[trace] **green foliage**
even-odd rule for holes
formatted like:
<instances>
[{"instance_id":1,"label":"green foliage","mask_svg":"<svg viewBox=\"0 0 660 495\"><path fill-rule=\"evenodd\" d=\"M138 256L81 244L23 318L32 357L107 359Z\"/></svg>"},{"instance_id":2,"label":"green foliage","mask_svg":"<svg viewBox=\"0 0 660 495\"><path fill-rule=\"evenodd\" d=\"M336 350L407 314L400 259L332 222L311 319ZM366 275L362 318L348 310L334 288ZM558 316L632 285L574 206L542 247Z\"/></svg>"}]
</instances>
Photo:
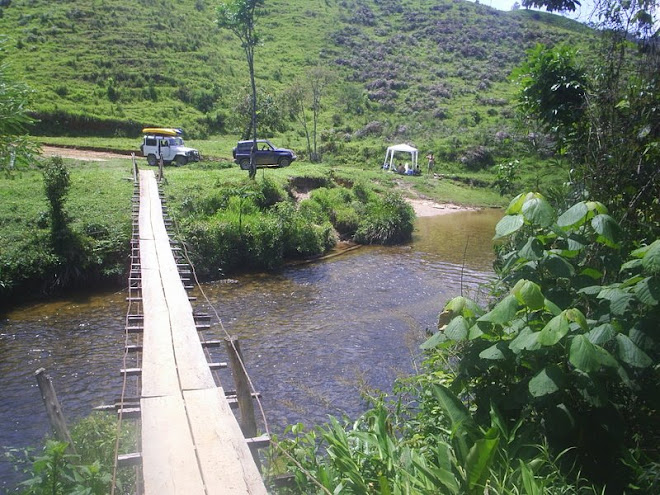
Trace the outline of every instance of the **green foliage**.
<instances>
[{"instance_id":1,"label":"green foliage","mask_svg":"<svg viewBox=\"0 0 660 495\"><path fill-rule=\"evenodd\" d=\"M660 97L658 71L660 56L655 47L658 1L622 2L618 0L599 2L595 15L602 29L596 57L591 56L578 62L575 50L563 48L546 49L538 45L530 54L528 60L516 73L522 88L519 97L521 107L527 115L535 118L558 140L557 150L570 158L574 169L571 185L576 192L600 201L609 206L613 217L636 238L652 242L660 231L660 176L657 171L660 131ZM552 1L537 3L553 5Z\"/></svg>"},{"instance_id":2,"label":"green foliage","mask_svg":"<svg viewBox=\"0 0 660 495\"><path fill-rule=\"evenodd\" d=\"M127 173L125 165L106 163L102 165L63 163L58 159L46 160L41 169L27 169L0 179L0 238L3 248L0 252L0 292L3 302L9 302L12 298L30 294L34 297L45 292L92 282L117 280L124 272L130 234L130 200L132 184L124 179ZM53 202L47 200L45 174L49 183L48 190Z\"/></svg>"},{"instance_id":3,"label":"green foliage","mask_svg":"<svg viewBox=\"0 0 660 495\"><path fill-rule=\"evenodd\" d=\"M6 42L5 38L0 38L0 172L9 173L15 169L28 166L36 150L34 144L26 138L27 128L33 121L28 115L28 107L30 91L27 87L9 76L10 71L3 59Z\"/></svg>"},{"instance_id":4,"label":"green foliage","mask_svg":"<svg viewBox=\"0 0 660 495\"><path fill-rule=\"evenodd\" d=\"M515 189L515 183L518 178L520 163L518 160L514 160L507 163L497 164L495 185L499 190L500 194L503 196L512 193Z\"/></svg>"},{"instance_id":5,"label":"green foliage","mask_svg":"<svg viewBox=\"0 0 660 495\"><path fill-rule=\"evenodd\" d=\"M289 494L331 493L364 494L437 494L474 495L486 493L521 494L596 494L595 490L578 477L572 480L561 475L558 465L562 457L554 459L544 447L527 447L527 452L522 456L517 445L523 445L526 438L518 427L509 428L497 412L492 410L492 427L482 431L475 426L467 409L447 388L428 384L408 389L414 395L408 398L419 402L419 410L404 406L401 399L394 404L388 403L382 398L375 399L372 407L354 422L341 422L332 417L328 423L306 433L302 424L287 427L285 438L275 438L270 452L269 475L274 476L283 471L294 475L294 486L285 489L272 487L272 493Z\"/></svg>"},{"instance_id":6,"label":"green foliage","mask_svg":"<svg viewBox=\"0 0 660 495\"><path fill-rule=\"evenodd\" d=\"M70 179L69 172L63 162L62 158L56 156L47 161L43 170L45 193L50 206L50 212L53 225L53 232L55 233L65 227L66 216L63 208L63 204L70 187Z\"/></svg>"},{"instance_id":7,"label":"green foliage","mask_svg":"<svg viewBox=\"0 0 660 495\"><path fill-rule=\"evenodd\" d=\"M82 420L71 431L77 454L68 453L68 444L47 439L41 454L33 455L27 451L21 452L9 451L8 455L18 468L22 467L28 478L17 487L16 493L23 495L105 495L110 492L113 476L115 444L118 431L116 418L108 414L96 413ZM134 473L127 471L120 473L115 485L115 492L119 495L131 493L135 480ZM124 429L121 433L121 440L135 445L136 432Z\"/></svg>"},{"instance_id":8,"label":"green foliage","mask_svg":"<svg viewBox=\"0 0 660 495\"><path fill-rule=\"evenodd\" d=\"M534 116L541 121L546 128L559 138L566 138L574 132L574 127L580 123L586 109L587 83L585 70L577 65L575 48L560 46L551 49L539 44L529 51L527 61L513 72L512 76L521 87L519 97L520 107L525 114Z\"/></svg>"},{"instance_id":9,"label":"green foliage","mask_svg":"<svg viewBox=\"0 0 660 495\"><path fill-rule=\"evenodd\" d=\"M579 202L558 216L542 195L530 193L516 196L496 228L497 237L510 237L510 244L500 252L501 296L486 311L462 298L449 301L439 321L439 331L424 344L423 348L439 350L456 345L460 348L460 360L450 383L455 393L472 397L475 419L482 425L488 423L492 405L501 411L507 423L520 421L535 425L540 436L532 441L547 442L555 452L573 448L563 458L572 460L593 480L620 489L633 480L620 461L627 450L639 447L631 439L635 434L652 428L648 421L657 411L656 401L659 385L654 368L658 361L657 320L659 315L660 283L656 256L660 248L660 239L632 252L627 262L620 252L621 231L602 204L595 202Z\"/></svg>"},{"instance_id":10,"label":"green foliage","mask_svg":"<svg viewBox=\"0 0 660 495\"><path fill-rule=\"evenodd\" d=\"M415 214L412 208L399 194L387 192L383 197L379 197L365 205L365 216L361 219L354 237L357 242L367 244L396 244L410 240L413 231Z\"/></svg>"},{"instance_id":11,"label":"green foliage","mask_svg":"<svg viewBox=\"0 0 660 495\"><path fill-rule=\"evenodd\" d=\"M216 185L212 191L187 196L179 212L180 235L191 246L191 254L200 274L205 277L215 277L219 272L231 272L240 269L271 269L279 267L286 258L318 256L336 244L337 235L359 242L390 244L405 242L412 234L414 215L412 208L400 197L391 193L381 197L368 186L361 184L351 189L340 186L315 188L309 197L297 204L289 199L280 183L270 178L246 183L238 187Z\"/></svg>"}]
</instances>

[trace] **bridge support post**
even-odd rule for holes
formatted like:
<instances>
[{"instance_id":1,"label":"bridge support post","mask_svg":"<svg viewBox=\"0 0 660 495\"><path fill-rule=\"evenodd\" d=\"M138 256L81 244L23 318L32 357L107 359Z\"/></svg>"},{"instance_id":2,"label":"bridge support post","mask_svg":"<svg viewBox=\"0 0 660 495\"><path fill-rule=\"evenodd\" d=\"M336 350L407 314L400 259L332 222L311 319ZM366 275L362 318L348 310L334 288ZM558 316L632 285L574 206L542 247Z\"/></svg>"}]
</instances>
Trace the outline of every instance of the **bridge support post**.
<instances>
[{"instance_id":1,"label":"bridge support post","mask_svg":"<svg viewBox=\"0 0 660 495\"><path fill-rule=\"evenodd\" d=\"M134 183L136 183L138 179L138 169L137 162L135 157L135 153L131 153L132 163L132 169L133 179Z\"/></svg>"},{"instance_id":2,"label":"bridge support post","mask_svg":"<svg viewBox=\"0 0 660 495\"><path fill-rule=\"evenodd\" d=\"M257 429L252 395L248 378L243 365L243 360L239 342L237 338L232 336L224 338L236 389L238 403L241 416L241 428L245 437L250 438L256 436Z\"/></svg>"},{"instance_id":3,"label":"bridge support post","mask_svg":"<svg viewBox=\"0 0 660 495\"><path fill-rule=\"evenodd\" d=\"M256 437L257 431L252 392L246 371L243 364L244 363L238 339L233 336L224 338L227 352L229 358L236 389L237 399L241 417L241 430L246 438L251 438ZM261 470L261 465L258 452L258 448L250 444L250 450L255 463L258 469Z\"/></svg>"},{"instance_id":4,"label":"bridge support post","mask_svg":"<svg viewBox=\"0 0 660 495\"><path fill-rule=\"evenodd\" d=\"M58 399L54 387L50 378L45 372L45 368L40 368L34 373L40 390L51 426L58 440L62 442L66 442L68 446L67 450L71 453L76 454L75 447L72 440Z\"/></svg>"}]
</instances>

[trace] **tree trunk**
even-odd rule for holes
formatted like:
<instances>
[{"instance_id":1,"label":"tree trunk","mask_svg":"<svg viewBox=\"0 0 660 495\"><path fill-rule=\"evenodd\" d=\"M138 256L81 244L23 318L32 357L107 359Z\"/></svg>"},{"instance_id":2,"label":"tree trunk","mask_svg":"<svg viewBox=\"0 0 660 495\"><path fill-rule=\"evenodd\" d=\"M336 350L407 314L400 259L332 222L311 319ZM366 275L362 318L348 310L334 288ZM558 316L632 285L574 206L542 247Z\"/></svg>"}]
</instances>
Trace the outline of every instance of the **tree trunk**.
<instances>
[{"instance_id":1,"label":"tree trunk","mask_svg":"<svg viewBox=\"0 0 660 495\"><path fill-rule=\"evenodd\" d=\"M252 123L253 145L251 149L250 158L249 178L254 180L256 176L256 159L255 152L257 148L257 94L254 70L254 57L253 48L247 46L246 50L249 68L252 92Z\"/></svg>"}]
</instances>

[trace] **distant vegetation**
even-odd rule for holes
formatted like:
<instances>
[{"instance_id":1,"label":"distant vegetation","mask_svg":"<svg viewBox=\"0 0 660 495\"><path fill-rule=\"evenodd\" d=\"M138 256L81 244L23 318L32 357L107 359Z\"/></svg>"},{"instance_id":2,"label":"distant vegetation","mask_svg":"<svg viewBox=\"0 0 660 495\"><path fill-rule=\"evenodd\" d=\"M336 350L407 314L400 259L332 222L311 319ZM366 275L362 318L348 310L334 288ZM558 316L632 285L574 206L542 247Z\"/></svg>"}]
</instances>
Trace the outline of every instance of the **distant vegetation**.
<instances>
[{"instance_id":1,"label":"distant vegetation","mask_svg":"<svg viewBox=\"0 0 660 495\"><path fill-rule=\"evenodd\" d=\"M515 126L514 87L507 77L537 42L552 45L564 42L587 49L593 37L589 29L573 21L543 13L525 11L501 12L486 6L463 1L420 2L408 0L270 0L256 24L263 43L255 49L255 68L261 103L261 133L278 133L286 143L302 144L304 132L285 97L314 68L321 65L334 76L320 104L318 153L327 160L372 158L368 150L376 145L379 156L383 142L409 141L423 149L436 149L441 160L487 166L494 157L510 157L515 150L530 144ZM39 120L32 128L34 134L53 136L137 136L144 125L178 125L186 129L188 138L202 138L219 134L242 134L247 125L240 111L249 92L248 66L237 39L216 27L216 4L210 0L169 0L52 2L44 0L14 0L1 7L0 28L10 41L5 50L8 64L33 90L33 116Z\"/></svg>"}]
</instances>

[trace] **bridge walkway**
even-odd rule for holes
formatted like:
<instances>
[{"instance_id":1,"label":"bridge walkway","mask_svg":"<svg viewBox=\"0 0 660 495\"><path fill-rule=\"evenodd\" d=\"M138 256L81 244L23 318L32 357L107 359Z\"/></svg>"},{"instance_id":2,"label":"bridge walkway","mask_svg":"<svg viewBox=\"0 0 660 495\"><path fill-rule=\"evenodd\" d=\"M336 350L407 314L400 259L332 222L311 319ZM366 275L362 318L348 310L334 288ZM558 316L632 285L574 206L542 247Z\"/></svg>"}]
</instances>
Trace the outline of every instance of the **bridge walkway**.
<instances>
[{"instance_id":1,"label":"bridge walkway","mask_svg":"<svg viewBox=\"0 0 660 495\"><path fill-rule=\"evenodd\" d=\"M139 248L143 319L143 340L140 402L141 420L141 452L144 494L151 495L182 494L267 494L266 489L243 434L226 398L222 386L216 385L200 342L190 301L180 277L163 217L163 211L154 172L142 170L139 174Z\"/></svg>"}]
</instances>

